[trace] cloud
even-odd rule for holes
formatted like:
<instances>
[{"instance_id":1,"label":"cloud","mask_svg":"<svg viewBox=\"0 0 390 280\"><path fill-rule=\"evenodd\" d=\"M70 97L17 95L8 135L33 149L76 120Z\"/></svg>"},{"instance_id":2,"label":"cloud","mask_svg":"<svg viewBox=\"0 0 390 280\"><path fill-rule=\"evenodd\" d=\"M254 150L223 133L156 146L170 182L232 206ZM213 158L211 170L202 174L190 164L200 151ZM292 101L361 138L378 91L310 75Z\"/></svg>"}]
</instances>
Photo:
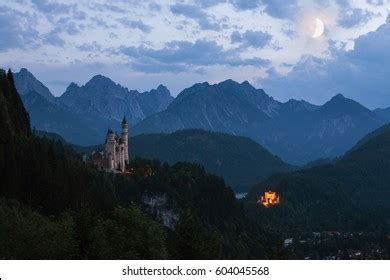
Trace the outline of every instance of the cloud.
<instances>
[{"instance_id":1,"label":"cloud","mask_svg":"<svg viewBox=\"0 0 390 280\"><path fill-rule=\"evenodd\" d=\"M147 33L151 32L152 28L151 26L145 24L143 21L139 20L131 20L126 18L123 18L119 19L119 22L123 24L123 25L132 29L138 29L142 31L143 32Z\"/></svg>"},{"instance_id":2,"label":"cloud","mask_svg":"<svg viewBox=\"0 0 390 280\"><path fill-rule=\"evenodd\" d=\"M95 41L92 43L86 43L81 45L77 47L78 49L84 52L101 52L102 50L102 46Z\"/></svg>"},{"instance_id":3,"label":"cloud","mask_svg":"<svg viewBox=\"0 0 390 280\"><path fill-rule=\"evenodd\" d=\"M381 6L385 4L385 1L381 0L367 0L367 3L374 6Z\"/></svg>"},{"instance_id":4,"label":"cloud","mask_svg":"<svg viewBox=\"0 0 390 280\"><path fill-rule=\"evenodd\" d=\"M337 0L337 4L339 5L340 10L338 23L343 27L347 28L351 28L366 23L374 17L373 13L361 8L356 8L352 7L349 1L345 0Z\"/></svg>"},{"instance_id":5,"label":"cloud","mask_svg":"<svg viewBox=\"0 0 390 280\"><path fill-rule=\"evenodd\" d=\"M251 66L264 67L269 65L271 61L257 57L246 59L242 59L238 49L224 50L222 46L213 41L202 40L198 40L193 43L186 41L176 41L168 42L162 49L153 49L142 46L140 47L122 47L120 52L132 59L132 64L133 69L145 72L153 72L155 73L163 71L180 72L191 71L194 67L219 65L238 66Z\"/></svg>"},{"instance_id":6,"label":"cloud","mask_svg":"<svg viewBox=\"0 0 390 280\"><path fill-rule=\"evenodd\" d=\"M40 0L32 0L32 3L42 12L46 14L66 14L70 12L72 8L72 5L65 4L53 2L54 1Z\"/></svg>"},{"instance_id":7,"label":"cloud","mask_svg":"<svg viewBox=\"0 0 390 280\"><path fill-rule=\"evenodd\" d=\"M149 6L148 6L151 11L153 11L157 12L161 11L161 6L159 4L155 3L149 3Z\"/></svg>"},{"instance_id":8,"label":"cloud","mask_svg":"<svg viewBox=\"0 0 390 280\"><path fill-rule=\"evenodd\" d=\"M123 14L127 12L127 10L120 7L116 5L104 3L105 4L100 4L94 3L90 5L95 9L101 12L112 12L116 13Z\"/></svg>"},{"instance_id":9,"label":"cloud","mask_svg":"<svg viewBox=\"0 0 390 280\"><path fill-rule=\"evenodd\" d=\"M247 30L245 33L241 33L237 31L234 31L231 35L231 42L234 43L239 43L246 47L262 48L266 46L271 41L272 37L269 33L264 32L260 31Z\"/></svg>"},{"instance_id":10,"label":"cloud","mask_svg":"<svg viewBox=\"0 0 390 280\"><path fill-rule=\"evenodd\" d=\"M56 29L53 30L43 35L43 42L50 45L62 47L65 45L65 41L59 36L60 31Z\"/></svg>"},{"instance_id":11,"label":"cloud","mask_svg":"<svg viewBox=\"0 0 390 280\"><path fill-rule=\"evenodd\" d=\"M232 5L239 9L246 10L254 9L258 7L259 7L262 2L261 0L231 0Z\"/></svg>"},{"instance_id":12,"label":"cloud","mask_svg":"<svg viewBox=\"0 0 390 280\"><path fill-rule=\"evenodd\" d=\"M197 22L201 29L206 30L215 30L217 31L222 29L221 24L212 17L202 10L199 6L186 4L174 4L176 5L171 5L170 8L171 12L176 15L181 15L194 20Z\"/></svg>"},{"instance_id":13,"label":"cloud","mask_svg":"<svg viewBox=\"0 0 390 280\"><path fill-rule=\"evenodd\" d=\"M373 13L364 10L362 9L356 8L354 9L350 9L346 11L343 12L340 19L339 20L339 24L344 27L349 28L365 23L372 19L374 15Z\"/></svg>"},{"instance_id":14,"label":"cloud","mask_svg":"<svg viewBox=\"0 0 390 280\"><path fill-rule=\"evenodd\" d=\"M236 8L240 10L252 10L256 9L260 7L264 7L265 12L272 17L277 18L283 19L287 18L290 19L294 17L299 10L299 6L297 0L287 0L289 1L283 0L230 0L231 4Z\"/></svg>"},{"instance_id":15,"label":"cloud","mask_svg":"<svg viewBox=\"0 0 390 280\"><path fill-rule=\"evenodd\" d=\"M321 103L325 101L335 94L340 92L359 101L372 108L386 106L390 106L390 68L387 66L390 65L390 20L388 19L386 24L380 26L377 30L361 36L355 40L355 46L353 50L347 51L333 48L332 59L323 59L310 56L304 56L292 69L287 75L282 75L271 69L268 78L260 80L261 85L266 89L280 98L287 99L292 96L302 98L317 103ZM388 101L384 104L384 100Z\"/></svg>"},{"instance_id":16,"label":"cloud","mask_svg":"<svg viewBox=\"0 0 390 280\"><path fill-rule=\"evenodd\" d=\"M297 0L291 0L287 1L283 0L263 0L262 2L265 6L265 12L271 16L277 18L282 18L280 19L287 18L292 18L296 15L299 10L299 6Z\"/></svg>"},{"instance_id":17,"label":"cloud","mask_svg":"<svg viewBox=\"0 0 390 280\"><path fill-rule=\"evenodd\" d=\"M84 27L82 24L78 24L75 22L69 17L61 17L59 20L55 21L55 28L48 32L42 35L42 39L44 43L49 44L53 46L63 47L66 43L64 39L62 37L63 33L71 36L79 35Z\"/></svg>"},{"instance_id":18,"label":"cloud","mask_svg":"<svg viewBox=\"0 0 390 280\"><path fill-rule=\"evenodd\" d=\"M17 48L26 48L30 46L34 47L37 45L38 33L34 28L35 23L35 19L27 13L22 13L12 9L2 6L4 7L0 7L0 52L6 51L10 49Z\"/></svg>"}]
</instances>

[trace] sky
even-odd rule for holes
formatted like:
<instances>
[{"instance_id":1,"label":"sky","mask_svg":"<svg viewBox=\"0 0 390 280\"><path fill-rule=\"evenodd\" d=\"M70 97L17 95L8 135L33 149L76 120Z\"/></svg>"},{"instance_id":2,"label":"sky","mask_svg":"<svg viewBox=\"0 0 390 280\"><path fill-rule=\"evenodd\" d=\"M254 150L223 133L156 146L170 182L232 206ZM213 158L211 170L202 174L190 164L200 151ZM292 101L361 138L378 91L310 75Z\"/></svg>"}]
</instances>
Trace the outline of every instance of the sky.
<instances>
[{"instance_id":1,"label":"sky","mask_svg":"<svg viewBox=\"0 0 390 280\"><path fill-rule=\"evenodd\" d=\"M155 88L160 84L166 85L175 97L183 89L199 82L217 83L229 78L241 82L247 80L258 88L262 88L277 100L303 99L315 104L322 104L338 93L356 100L369 108L390 107L390 0L312 0L175 0L157 1L114 0L108 1L88 0L68 1L46 0L0 0L0 67L11 68L16 71L23 67L27 68L57 96L61 95L72 81L83 85L95 75L102 74L130 89L145 91ZM318 28L316 18L324 23L324 33L316 39L312 36Z\"/></svg>"}]
</instances>

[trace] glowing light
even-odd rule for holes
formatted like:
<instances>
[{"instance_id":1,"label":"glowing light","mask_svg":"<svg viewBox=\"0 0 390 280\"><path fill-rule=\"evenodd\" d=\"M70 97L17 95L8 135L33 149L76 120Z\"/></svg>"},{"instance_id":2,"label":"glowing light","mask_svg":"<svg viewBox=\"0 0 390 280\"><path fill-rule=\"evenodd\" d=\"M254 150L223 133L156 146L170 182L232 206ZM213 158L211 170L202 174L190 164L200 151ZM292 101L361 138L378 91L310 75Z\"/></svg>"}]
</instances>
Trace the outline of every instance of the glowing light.
<instances>
[{"instance_id":1,"label":"glowing light","mask_svg":"<svg viewBox=\"0 0 390 280\"><path fill-rule=\"evenodd\" d=\"M313 34L312 33L312 38L318 38L323 35L324 29L324 24L319 18L315 18L315 30Z\"/></svg>"},{"instance_id":2,"label":"glowing light","mask_svg":"<svg viewBox=\"0 0 390 280\"><path fill-rule=\"evenodd\" d=\"M271 206L276 205L280 203L280 199L278 194L276 192L268 191L269 192L265 192L263 196L262 195L258 201L258 203L263 205L263 206L267 208Z\"/></svg>"}]
</instances>

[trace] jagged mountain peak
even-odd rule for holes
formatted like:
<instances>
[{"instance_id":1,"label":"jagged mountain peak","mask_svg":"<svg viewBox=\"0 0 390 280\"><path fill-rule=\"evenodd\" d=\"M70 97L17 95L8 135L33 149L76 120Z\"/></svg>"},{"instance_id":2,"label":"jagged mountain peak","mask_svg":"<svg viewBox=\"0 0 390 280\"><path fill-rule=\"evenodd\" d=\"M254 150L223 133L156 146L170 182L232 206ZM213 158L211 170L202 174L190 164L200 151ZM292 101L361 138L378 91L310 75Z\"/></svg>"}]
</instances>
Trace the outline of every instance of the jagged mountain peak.
<instances>
[{"instance_id":1,"label":"jagged mountain peak","mask_svg":"<svg viewBox=\"0 0 390 280\"><path fill-rule=\"evenodd\" d=\"M165 85L161 84L157 87L158 92L159 91L169 91L167 87Z\"/></svg>"},{"instance_id":2,"label":"jagged mountain peak","mask_svg":"<svg viewBox=\"0 0 390 280\"><path fill-rule=\"evenodd\" d=\"M172 97L170 92L168 88L164 85L160 84L156 89L152 89L151 91L145 93L150 94L156 94L154 95L169 97L169 99L173 100L174 98Z\"/></svg>"},{"instance_id":3,"label":"jagged mountain peak","mask_svg":"<svg viewBox=\"0 0 390 280\"><path fill-rule=\"evenodd\" d=\"M312 104L304 100L291 99L289 100L283 104L286 107L295 111L313 111L319 108L319 106Z\"/></svg>"},{"instance_id":4,"label":"jagged mountain peak","mask_svg":"<svg viewBox=\"0 0 390 280\"><path fill-rule=\"evenodd\" d=\"M256 90L256 88L251 85L248 81L243 81L245 82L240 83L231 79L227 79L227 80L221 82L213 85L213 86L224 89L233 89L252 90Z\"/></svg>"},{"instance_id":5,"label":"jagged mountain peak","mask_svg":"<svg viewBox=\"0 0 390 280\"><path fill-rule=\"evenodd\" d=\"M119 86L121 85L117 84L109 78L100 74L93 76L91 80L88 81L85 85L85 87L98 86L104 86L121 87Z\"/></svg>"},{"instance_id":6,"label":"jagged mountain peak","mask_svg":"<svg viewBox=\"0 0 390 280\"><path fill-rule=\"evenodd\" d=\"M367 112L371 112L370 110L358 102L354 100L348 98L341 94L338 94L333 97L321 107L322 112L323 111L337 111L343 113L348 113Z\"/></svg>"},{"instance_id":7,"label":"jagged mountain peak","mask_svg":"<svg viewBox=\"0 0 390 280\"><path fill-rule=\"evenodd\" d=\"M33 75L32 74L32 73L28 71L29 70L25 68L21 68L19 72L23 74Z\"/></svg>"},{"instance_id":8,"label":"jagged mountain peak","mask_svg":"<svg viewBox=\"0 0 390 280\"><path fill-rule=\"evenodd\" d=\"M215 85L218 86L235 86L240 85L239 83L231 79L226 79L228 80L225 80Z\"/></svg>"},{"instance_id":9,"label":"jagged mountain peak","mask_svg":"<svg viewBox=\"0 0 390 280\"><path fill-rule=\"evenodd\" d=\"M240 83L235 81L231 79L228 79L221 82L213 84L206 82L201 83L197 83L190 87L185 89L178 95L177 100L180 100L193 94L197 95L201 95L209 92L227 94L235 94L250 93L255 92L260 93L266 95L266 93L261 89L257 89L253 86L247 81ZM271 98L268 95L266 96Z\"/></svg>"},{"instance_id":10,"label":"jagged mountain peak","mask_svg":"<svg viewBox=\"0 0 390 280\"><path fill-rule=\"evenodd\" d=\"M26 95L30 93L28 92L34 91L41 95L42 96L46 99L51 102L55 102L55 98L48 88L35 77L29 70L25 68L21 68L19 72L13 74L16 87L17 88L20 95Z\"/></svg>"},{"instance_id":11,"label":"jagged mountain peak","mask_svg":"<svg viewBox=\"0 0 390 280\"><path fill-rule=\"evenodd\" d=\"M66 91L76 89L80 87L77 83L73 82L71 82L67 88Z\"/></svg>"},{"instance_id":12,"label":"jagged mountain peak","mask_svg":"<svg viewBox=\"0 0 390 280\"><path fill-rule=\"evenodd\" d=\"M330 104L335 104L350 103L352 102L357 103L357 102L344 96L343 94L339 93L334 96L327 102L323 105Z\"/></svg>"},{"instance_id":13,"label":"jagged mountain peak","mask_svg":"<svg viewBox=\"0 0 390 280\"><path fill-rule=\"evenodd\" d=\"M141 93L136 90L130 90L107 77L102 75L94 75L84 86L79 86L75 83L71 83L63 95L58 99L58 103L62 106L66 107L66 109L76 113L86 115L89 117L98 117L119 123L122 119L124 112L128 117L129 125L133 125L151 114L164 110L170 103L173 99L168 89L162 85L153 90Z\"/></svg>"},{"instance_id":14,"label":"jagged mountain peak","mask_svg":"<svg viewBox=\"0 0 390 280\"><path fill-rule=\"evenodd\" d=\"M346 99L346 98L343 94L339 93L335 95L332 99Z\"/></svg>"},{"instance_id":15,"label":"jagged mountain peak","mask_svg":"<svg viewBox=\"0 0 390 280\"><path fill-rule=\"evenodd\" d=\"M246 80L242 82L241 85L246 86L254 87L249 83L250 82Z\"/></svg>"}]
</instances>

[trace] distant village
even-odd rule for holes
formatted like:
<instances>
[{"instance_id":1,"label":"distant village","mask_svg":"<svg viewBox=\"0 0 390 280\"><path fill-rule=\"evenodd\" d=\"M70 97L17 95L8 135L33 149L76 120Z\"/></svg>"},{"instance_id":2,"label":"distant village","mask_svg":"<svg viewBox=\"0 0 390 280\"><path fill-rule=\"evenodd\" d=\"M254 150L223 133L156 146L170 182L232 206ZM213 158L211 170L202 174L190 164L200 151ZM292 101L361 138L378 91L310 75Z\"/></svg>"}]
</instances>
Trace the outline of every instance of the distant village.
<instances>
[{"instance_id":1,"label":"distant village","mask_svg":"<svg viewBox=\"0 0 390 280\"><path fill-rule=\"evenodd\" d=\"M314 232L310 235L296 237L292 237L285 239L283 244L286 249L299 254L303 254L303 258L306 260L315 259L338 260L353 260L386 259L386 251L383 246L373 243L370 245L361 246L360 244L368 244L362 240L370 240L373 238L372 233L360 232L321 231L323 232ZM390 244L390 234L382 235L383 243Z\"/></svg>"}]
</instances>

